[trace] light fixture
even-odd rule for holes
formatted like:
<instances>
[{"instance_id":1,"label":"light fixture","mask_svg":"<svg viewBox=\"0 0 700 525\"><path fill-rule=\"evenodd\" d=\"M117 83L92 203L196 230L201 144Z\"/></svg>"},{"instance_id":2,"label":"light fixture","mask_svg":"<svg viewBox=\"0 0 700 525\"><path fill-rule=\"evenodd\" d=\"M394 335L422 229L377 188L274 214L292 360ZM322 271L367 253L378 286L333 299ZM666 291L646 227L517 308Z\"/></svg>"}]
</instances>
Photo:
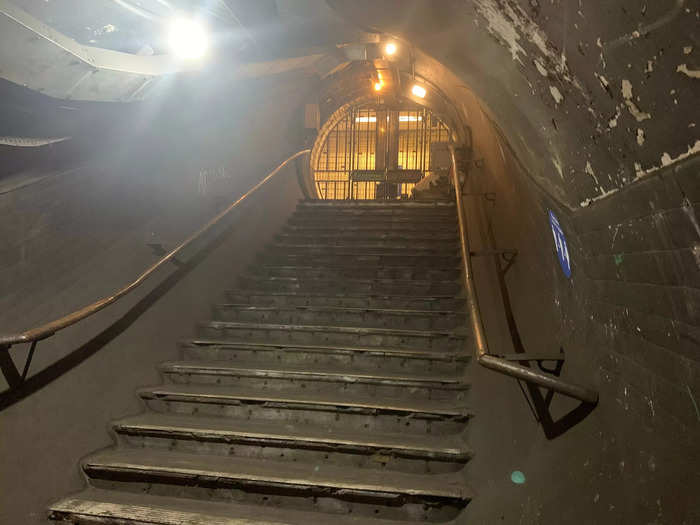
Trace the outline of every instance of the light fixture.
<instances>
[{"instance_id":1,"label":"light fixture","mask_svg":"<svg viewBox=\"0 0 700 525\"><path fill-rule=\"evenodd\" d=\"M387 56L391 56L395 54L397 50L397 45L393 42L389 42L384 46L384 51Z\"/></svg>"},{"instance_id":2,"label":"light fixture","mask_svg":"<svg viewBox=\"0 0 700 525\"><path fill-rule=\"evenodd\" d=\"M374 90L377 91L381 91L382 87L383 87L383 83L380 81L374 83Z\"/></svg>"},{"instance_id":3,"label":"light fixture","mask_svg":"<svg viewBox=\"0 0 700 525\"><path fill-rule=\"evenodd\" d=\"M417 84L415 84L411 89L411 93L415 96L420 98L424 98L425 97L427 92L425 88Z\"/></svg>"},{"instance_id":4,"label":"light fixture","mask_svg":"<svg viewBox=\"0 0 700 525\"><path fill-rule=\"evenodd\" d=\"M209 39L206 28L202 22L196 19L180 16L172 20L169 25L168 34L168 43L173 53L179 58L189 60L194 60L199 59L205 56L209 47Z\"/></svg>"}]
</instances>

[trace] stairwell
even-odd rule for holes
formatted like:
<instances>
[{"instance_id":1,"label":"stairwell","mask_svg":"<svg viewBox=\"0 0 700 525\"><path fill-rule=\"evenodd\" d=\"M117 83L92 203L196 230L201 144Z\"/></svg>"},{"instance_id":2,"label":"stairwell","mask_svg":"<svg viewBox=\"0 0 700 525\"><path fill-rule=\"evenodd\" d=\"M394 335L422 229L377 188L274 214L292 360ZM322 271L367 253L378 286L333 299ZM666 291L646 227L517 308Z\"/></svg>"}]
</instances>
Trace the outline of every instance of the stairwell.
<instances>
[{"instance_id":1,"label":"stairwell","mask_svg":"<svg viewBox=\"0 0 700 525\"><path fill-rule=\"evenodd\" d=\"M393 524L422 522L455 523L472 497L463 474L472 453L463 437L470 419L468 373L472 344L466 324L465 299L461 282L456 206L447 202L303 201L276 239L212 310L212 319L198 326L197 337L181 344L181 360L163 363L160 368L165 384L138 390L147 411L111 423L115 446L86 457L80 464L89 488L54 504L49 511L52 520L76 523L203 524Z\"/></svg>"}]
</instances>

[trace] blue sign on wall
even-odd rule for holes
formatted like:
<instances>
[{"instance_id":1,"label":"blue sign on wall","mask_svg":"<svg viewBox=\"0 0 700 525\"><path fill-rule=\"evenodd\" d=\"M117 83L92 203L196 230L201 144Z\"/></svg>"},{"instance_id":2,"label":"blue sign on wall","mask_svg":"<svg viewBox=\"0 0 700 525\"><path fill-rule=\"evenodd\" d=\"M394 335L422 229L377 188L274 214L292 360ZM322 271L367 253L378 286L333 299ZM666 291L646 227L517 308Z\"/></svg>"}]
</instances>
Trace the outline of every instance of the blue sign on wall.
<instances>
[{"instance_id":1,"label":"blue sign on wall","mask_svg":"<svg viewBox=\"0 0 700 525\"><path fill-rule=\"evenodd\" d=\"M548 213L549 217L549 220L552 231L557 255L563 272L567 278L571 278L571 265L569 253L565 236L563 231L556 217L550 209Z\"/></svg>"}]
</instances>

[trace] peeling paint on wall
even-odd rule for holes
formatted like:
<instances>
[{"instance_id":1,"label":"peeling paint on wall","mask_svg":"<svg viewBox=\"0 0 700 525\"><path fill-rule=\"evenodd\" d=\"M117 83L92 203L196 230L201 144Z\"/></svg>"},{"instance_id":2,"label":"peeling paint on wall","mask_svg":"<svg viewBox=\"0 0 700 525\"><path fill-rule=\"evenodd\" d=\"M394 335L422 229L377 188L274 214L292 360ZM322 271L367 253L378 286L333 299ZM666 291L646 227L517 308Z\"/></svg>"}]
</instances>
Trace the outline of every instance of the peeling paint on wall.
<instances>
[{"instance_id":1,"label":"peeling paint on wall","mask_svg":"<svg viewBox=\"0 0 700 525\"><path fill-rule=\"evenodd\" d=\"M666 167L685 159L699 152L700 152L700 140L697 140L693 146L689 146L687 152L681 154L674 158L673 158L666 152L664 152L660 160L661 164L645 170L641 168L640 164L636 163L635 168L636 176L635 180L655 172L662 168Z\"/></svg>"},{"instance_id":2,"label":"peeling paint on wall","mask_svg":"<svg viewBox=\"0 0 700 525\"><path fill-rule=\"evenodd\" d=\"M556 86L550 86L549 90L557 105L563 101L564 97Z\"/></svg>"},{"instance_id":3,"label":"peeling paint on wall","mask_svg":"<svg viewBox=\"0 0 700 525\"><path fill-rule=\"evenodd\" d=\"M623 79L621 85L621 90L624 101L630 114L639 122L652 118L650 114L642 111L639 109L633 100L633 88L631 83L628 79Z\"/></svg>"},{"instance_id":4,"label":"peeling paint on wall","mask_svg":"<svg viewBox=\"0 0 700 525\"><path fill-rule=\"evenodd\" d=\"M521 55L528 56L520 41L528 41L536 50L540 56L532 60L541 76L553 76L574 86L587 101L588 97L580 82L572 75L567 65L567 59L564 53L559 54L552 47L547 45L547 38L545 33L514 0L475 0L476 8L479 14L485 18L488 23L487 30L499 40L507 46L513 59L523 65Z\"/></svg>"},{"instance_id":5,"label":"peeling paint on wall","mask_svg":"<svg viewBox=\"0 0 700 525\"><path fill-rule=\"evenodd\" d=\"M548 73L546 69L540 60L536 59L533 61L538 71L543 77L547 77Z\"/></svg>"},{"instance_id":6,"label":"peeling paint on wall","mask_svg":"<svg viewBox=\"0 0 700 525\"><path fill-rule=\"evenodd\" d=\"M697 79L700 78L700 70L690 70L685 63L684 63L677 66L676 71L677 72L684 74L689 77Z\"/></svg>"},{"instance_id":7,"label":"peeling paint on wall","mask_svg":"<svg viewBox=\"0 0 700 525\"><path fill-rule=\"evenodd\" d=\"M640 128L637 129L636 137L637 143L639 146L643 146L645 139L645 137L644 130Z\"/></svg>"}]
</instances>

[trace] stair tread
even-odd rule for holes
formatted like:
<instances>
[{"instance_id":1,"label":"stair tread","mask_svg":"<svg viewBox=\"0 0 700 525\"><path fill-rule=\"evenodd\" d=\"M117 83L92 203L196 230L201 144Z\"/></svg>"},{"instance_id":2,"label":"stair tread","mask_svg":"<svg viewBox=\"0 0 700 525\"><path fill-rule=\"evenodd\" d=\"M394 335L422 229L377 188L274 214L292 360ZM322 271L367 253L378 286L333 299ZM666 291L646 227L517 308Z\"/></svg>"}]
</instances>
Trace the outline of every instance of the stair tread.
<instances>
[{"instance_id":1,"label":"stair tread","mask_svg":"<svg viewBox=\"0 0 700 525\"><path fill-rule=\"evenodd\" d=\"M412 234L408 234L403 232L389 231L375 231L371 236L368 232L340 231L335 230L322 233L318 231L307 233L296 231L283 231L277 234L278 238L303 238L326 239L350 239L354 240L361 239L370 239L374 240L379 239L383 240L396 239L421 240L459 241L456 232L448 232L450 233L425 231Z\"/></svg>"},{"instance_id":2,"label":"stair tread","mask_svg":"<svg viewBox=\"0 0 700 525\"><path fill-rule=\"evenodd\" d=\"M444 207L451 208L455 207L455 202L451 200L433 200L427 201L405 200L397 201L387 200L354 200L332 199L308 199L302 200L298 203L298 207L337 208L390 208L394 207L415 208L442 208Z\"/></svg>"},{"instance_id":3,"label":"stair tread","mask_svg":"<svg viewBox=\"0 0 700 525\"><path fill-rule=\"evenodd\" d=\"M257 505L248 505L231 502L209 501L126 492L89 488L79 493L65 498L51 506L52 511L72 516L110 520L129 520L142 524L178 525L307 525L325 522L340 525L408 525L416 522L389 520L350 516L338 514L328 514Z\"/></svg>"},{"instance_id":4,"label":"stair tread","mask_svg":"<svg viewBox=\"0 0 700 525\"><path fill-rule=\"evenodd\" d=\"M439 351L404 348L374 347L362 347L339 345L312 345L289 343L232 342L224 340L211 339L193 339L183 343L198 346L224 346L240 348L281 349L298 349L304 351L322 351L348 353L358 353L387 354L401 356L411 356L445 360L466 359L470 358L467 354L460 352Z\"/></svg>"},{"instance_id":5,"label":"stair tread","mask_svg":"<svg viewBox=\"0 0 700 525\"><path fill-rule=\"evenodd\" d=\"M351 269L357 269L358 267L354 261L344 265L337 265L333 266L316 264L312 265L291 265L269 264L256 265L255 269L296 270L320 270ZM456 264L452 266L444 266L440 267L432 266L424 268L408 265L394 265L389 267L381 266L375 267L380 269L389 268L392 270L414 270L419 272L423 272L432 270L445 271L450 271L461 270ZM367 266L362 269L375 269Z\"/></svg>"},{"instance_id":6,"label":"stair tread","mask_svg":"<svg viewBox=\"0 0 700 525\"><path fill-rule=\"evenodd\" d=\"M316 325L298 324L274 323L256 323L225 321L208 321L203 324L210 327L253 329L264 330L289 330L313 332L335 332L361 334L386 335L397 335L421 337L449 336L450 337L464 337L464 334L459 333L455 330L414 330L390 328L357 327L351 326Z\"/></svg>"},{"instance_id":7,"label":"stair tread","mask_svg":"<svg viewBox=\"0 0 700 525\"><path fill-rule=\"evenodd\" d=\"M268 443L272 441L291 441L336 446L340 445L384 450L388 449L433 455L450 456L457 458L468 458L472 453L458 435L417 435L404 433L399 434L357 431L332 427L320 427L307 424L301 425L275 421L257 420L239 420L224 418L152 413L139 414L113 422L113 428L119 431L156 431L166 433L176 433L213 438L218 437L260 439Z\"/></svg>"},{"instance_id":8,"label":"stair tread","mask_svg":"<svg viewBox=\"0 0 700 525\"><path fill-rule=\"evenodd\" d=\"M463 296L452 294L411 295L383 294L370 291L364 293L352 292L332 294L327 292L316 292L303 290L299 291L278 291L246 289L228 289L227 293L243 295L278 296L299 296L320 297L333 298L354 297L377 298L389 300L400 300L413 299L417 301L426 300L442 299L446 298L464 300Z\"/></svg>"},{"instance_id":9,"label":"stair tread","mask_svg":"<svg viewBox=\"0 0 700 525\"><path fill-rule=\"evenodd\" d=\"M180 479L191 476L196 479L237 480L243 482L302 487L321 487L330 489L388 493L464 500L471 499L471 495L460 475L451 473L426 475L343 466L327 465L317 462L304 463L253 459L231 456L216 456L150 449L114 448L98 452L83 461L83 467L89 471L95 469L147 474L174 475Z\"/></svg>"},{"instance_id":10,"label":"stair tread","mask_svg":"<svg viewBox=\"0 0 700 525\"><path fill-rule=\"evenodd\" d=\"M302 243L280 242L276 242L269 245L274 248L316 248L321 249L344 248L355 250L364 248L371 249L378 248L381 246L376 246L377 243L371 244L337 244L331 245L324 243ZM415 247L412 243L406 244L398 244L387 247L394 249L402 249L409 250ZM459 242L453 241L451 247L453 250L457 250ZM411 252L409 252L404 255L410 256ZM416 253L421 256L421 251ZM399 254L403 256L404 252ZM387 254L378 254L382 256ZM426 247L425 249L430 249Z\"/></svg>"},{"instance_id":11,"label":"stair tread","mask_svg":"<svg viewBox=\"0 0 700 525\"><path fill-rule=\"evenodd\" d=\"M459 285L458 279L444 279L440 280L426 279L393 279L389 277L379 277L375 279L362 279L343 277L336 277L332 279L327 279L312 277L291 277L283 276L279 277L273 276L249 274L242 274L241 277L245 279L268 281L309 281L336 284L340 282L347 283L385 283L416 284L427 284L431 285L448 284Z\"/></svg>"},{"instance_id":12,"label":"stair tread","mask_svg":"<svg viewBox=\"0 0 700 525\"><path fill-rule=\"evenodd\" d=\"M369 251L367 252L354 253L350 256L344 255L344 260L348 260L348 257L355 261L359 260L392 257L399 257L403 258L414 257L436 259L454 259L454 261L458 261L458 254L440 254L420 252L411 252L405 251L399 254L397 253L378 253ZM274 254L276 258L284 257L296 259L310 256L309 254L299 253L283 253L278 252ZM334 257L338 257L338 255L330 254L326 254ZM318 254L313 254L314 259L318 257Z\"/></svg>"},{"instance_id":13,"label":"stair tread","mask_svg":"<svg viewBox=\"0 0 700 525\"><path fill-rule=\"evenodd\" d=\"M370 380L381 381L399 381L417 383L438 383L448 385L466 385L462 376L455 374L447 375L410 373L406 372L383 372L375 368L371 370L356 367L324 366L305 364L301 365L264 363L256 362L212 360L181 360L179 361L169 361L161 364L160 369L167 372L202 373L207 371L231 374L246 373L269 377L296 377L312 379L322 377L348 381Z\"/></svg>"},{"instance_id":14,"label":"stair tread","mask_svg":"<svg viewBox=\"0 0 700 525\"><path fill-rule=\"evenodd\" d=\"M465 311L449 310L431 310L409 309L383 308L371 308L328 306L290 305L292 306L259 306L242 303L222 303L217 305L217 308L224 308L237 310L260 311L299 311L338 312L367 313L375 313L393 315L419 315L437 317L451 315L464 315Z\"/></svg>"},{"instance_id":15,"label":"stair tread","mask_svg":"<svg viewBox=\"0 0 700 525\"><path fill-rule=\"evenodd\" d=\"M422 413L447 417L471 417L471 411L464 404L450 404L446 401L439 401L420 399L396 399L384 397L380 400L375 397L356 395L350 397L343 392L331 393L306 392L301 389L282 393L278 392L267 392L251 387L241 387L195 384L174 384L143 388L138 391L141 396L168 397L195 397L200 399L221 400L238 400L262 403L277 403L320 406L340 406L348 408L375 410L410 413Z\"/></svg>"}]
</instances>

